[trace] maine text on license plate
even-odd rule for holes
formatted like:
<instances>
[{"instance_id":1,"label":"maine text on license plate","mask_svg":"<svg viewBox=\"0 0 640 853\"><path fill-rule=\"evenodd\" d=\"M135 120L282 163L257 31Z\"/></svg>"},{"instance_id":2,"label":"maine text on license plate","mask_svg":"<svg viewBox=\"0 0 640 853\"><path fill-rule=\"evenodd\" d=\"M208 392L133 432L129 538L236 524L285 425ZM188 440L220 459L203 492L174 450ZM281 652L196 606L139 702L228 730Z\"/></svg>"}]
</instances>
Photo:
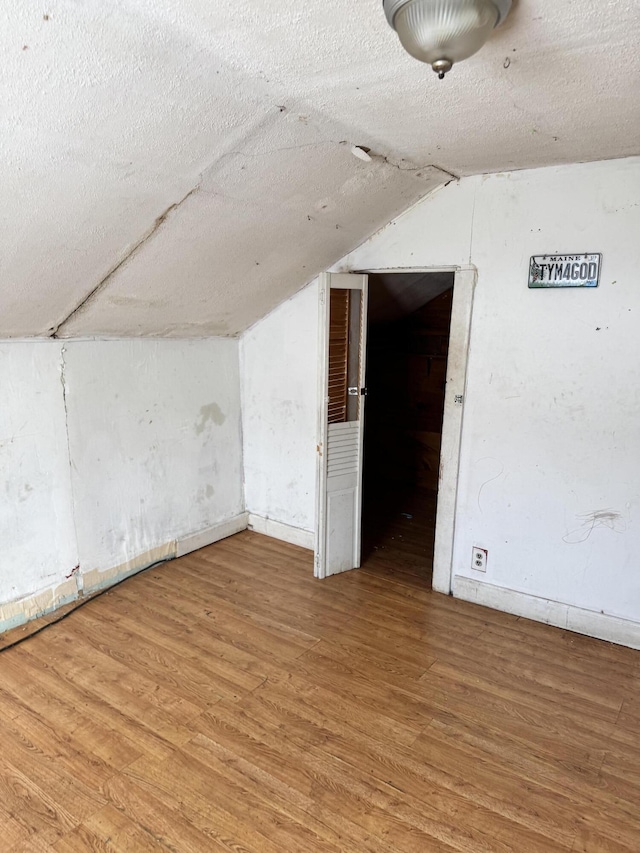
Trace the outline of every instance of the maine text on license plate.
<instances>
[{"instance_id":1,"label":"maine text on license plate","mask_svg":"<svg viewBox=\"0 0 640 853\"><path fill-rule=\"evenodd\" d=\"M601 254L597 253L590 254L570 255L540 255L531 257L529 275L529 288L580 287L597 287L599 282L601 259Z\"/></svg>"}]
</instances>

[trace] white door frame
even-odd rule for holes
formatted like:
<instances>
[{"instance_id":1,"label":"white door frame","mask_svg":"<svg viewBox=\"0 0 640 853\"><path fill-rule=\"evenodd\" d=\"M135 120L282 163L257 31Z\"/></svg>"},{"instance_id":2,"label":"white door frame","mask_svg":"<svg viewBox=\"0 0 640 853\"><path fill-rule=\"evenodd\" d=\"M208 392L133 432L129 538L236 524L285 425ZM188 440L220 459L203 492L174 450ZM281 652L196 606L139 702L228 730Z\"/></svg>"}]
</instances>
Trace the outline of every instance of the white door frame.
<instances>
[{"instance_id":1,"label":"white door frame","mask_svg":"<svg viewBox=\"0 0 640 853\"><path fill-rule=\"evenodd\" d=\"M452 593L453 556L462 430L473 302L477 273L476 267L472 265L465 266L411 267L358 270L353 272L371 274L422 272L454 272L454 286L449 343L441 448L434 551L432 589L448 595ZM319 388L323 389L326 381L326 365L320 364ZM320 402L319 425L324 415L324 389L319 395ZM318 439L318 456L324 452ZM323 434L319 429L318 436Z\"/></svg>"}]
</instances>

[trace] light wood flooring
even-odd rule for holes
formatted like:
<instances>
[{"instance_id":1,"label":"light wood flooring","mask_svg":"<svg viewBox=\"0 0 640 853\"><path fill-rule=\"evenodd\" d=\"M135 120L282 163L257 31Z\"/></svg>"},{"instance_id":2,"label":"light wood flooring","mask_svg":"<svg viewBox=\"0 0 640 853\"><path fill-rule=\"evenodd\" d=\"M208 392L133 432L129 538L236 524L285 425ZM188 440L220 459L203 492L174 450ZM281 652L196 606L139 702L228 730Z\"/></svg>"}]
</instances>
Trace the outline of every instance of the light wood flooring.
<instances>
[{"instance_id":1,"label":"light wood flooring","mask_svg":"<svg viewBox=\"0 0 640 853\"><path fill-rule=\"evenodd\" d=\"M310 552L247 532L133 578L18 646L0 653L0 851L52 853L166 851L197 853L410 853L514 851L518 853L638 853L640 846L640 654L431 593L420 571L400 571L391 547L376 550L363 569L319 582L312 579Z\"/></svg>"}]
</instances>

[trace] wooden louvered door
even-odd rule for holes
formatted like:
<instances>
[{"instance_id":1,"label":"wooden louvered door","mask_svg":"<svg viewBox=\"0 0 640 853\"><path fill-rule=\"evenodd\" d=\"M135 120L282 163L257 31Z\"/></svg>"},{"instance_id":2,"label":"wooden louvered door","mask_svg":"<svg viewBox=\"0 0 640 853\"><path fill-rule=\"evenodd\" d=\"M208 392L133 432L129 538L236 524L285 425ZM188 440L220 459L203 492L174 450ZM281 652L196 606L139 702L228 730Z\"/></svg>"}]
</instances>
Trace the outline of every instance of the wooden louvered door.
<instances>
[{"instance_id":1,"label":"wooden louvered door","mask_svg":"<svg viewBox=\"0 0 640 853\"><path fill-rule=\"evenodd\" d=\"M318 578L359 567L360 562L364 405L367 299L367 275L323 274L320 278L320 379L321 397L318 450L318 489L315 573Z\"/></svg>"}]
</instances>

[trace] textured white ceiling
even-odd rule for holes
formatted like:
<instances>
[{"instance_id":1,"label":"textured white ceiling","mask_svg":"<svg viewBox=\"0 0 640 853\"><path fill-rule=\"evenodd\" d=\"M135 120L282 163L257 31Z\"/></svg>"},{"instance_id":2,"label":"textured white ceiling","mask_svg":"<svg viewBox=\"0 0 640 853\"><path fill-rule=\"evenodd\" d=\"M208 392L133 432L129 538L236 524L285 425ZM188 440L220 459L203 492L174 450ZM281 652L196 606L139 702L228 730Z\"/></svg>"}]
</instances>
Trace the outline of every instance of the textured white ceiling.
<instances>
[{"instance_id":1,"label":"textured white ceiling","mask_svg":"<svg viewBox=\"0 0 640 853\"><path fill-rule=\"evenodd\" d=\"M386 22L379 0L250 0L52 0L41 3L7 0L0 6L0 187L0 337L39 335L235 335L418 198L456 175L640 154L640 14L636 0L518 0L508 21L477 56L455 68L441 83L429 68L406 56ZM349 153L353 144L371 147L374 159L366 164Z\"/></svg>"}]
</instances>

